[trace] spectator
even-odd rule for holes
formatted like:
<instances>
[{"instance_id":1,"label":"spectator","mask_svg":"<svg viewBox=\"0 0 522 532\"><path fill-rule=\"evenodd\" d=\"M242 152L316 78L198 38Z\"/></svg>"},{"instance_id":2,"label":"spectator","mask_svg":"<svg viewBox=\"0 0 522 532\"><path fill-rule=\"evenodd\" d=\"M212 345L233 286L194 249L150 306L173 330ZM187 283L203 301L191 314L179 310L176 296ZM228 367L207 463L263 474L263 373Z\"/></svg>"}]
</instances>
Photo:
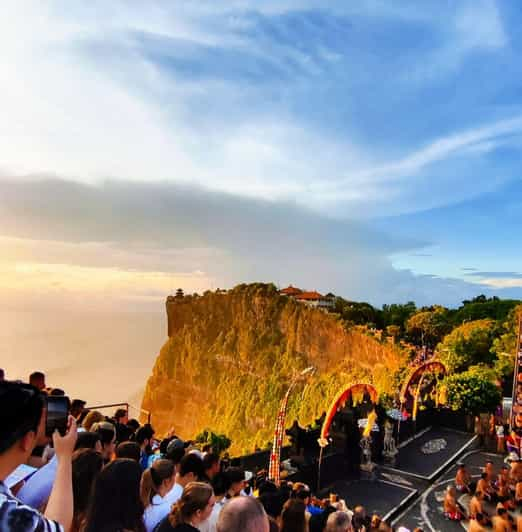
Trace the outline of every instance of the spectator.
<instances>
[{"instance_id":1,"label":"spectator","mask_svg":"<svg viewBox=\"0 0 522 532\"><path fill-rule=\"evenodd\" d=\"M341 511L335 511L328 516L325 532L348 532L352 530L351 521L351 516L347 512Z\"/></svg>"},{"instance_id":2,"label":"spectator","mask_svg":"<svg viewBox=\"0 0 522 532\"><path fill-rule=\"evenodd\" d=\"M77 441L75 446L75 450L84 449L93 449L98 452L102 453L102 446L99 433L93 432L79 432L78 435Z\"/></svg>"},{"instance_id":3,"label":"spectator","mask_svg":"<svg viewBox=\"0 0 522 532\"><path fill-rule=\"evenodd\" d=\"M143 470L147 469L148 463L148 458L151 453L151 441L154 434L154 431L151 426L147 424L141 427L136 431L134 440L140 447L140 464Z\"/></svg>"},{"instance_id":4,"label":"spectator","mask_svg":"<svg viewBox=\"0 0 522 532\"><path fill-rule=\"evenodd\" d=\"M212 489L208 484L200 482L192 482L186 486L180 499L174 504L170 513L161 523L156 532L198 532L198 526L207 520L211 514L214 504L214 498Z\"/></svg>"},{"instance_id":5,"label":"spectator","mask_svg":"<svg viewBox=\"0 0 522 532\"><path fill-rule=\"evenodd\" d=\"M150 532L168 515L172 505L178 500L180 495L178 491L172 489L174 486L176 473L174 465L170 460L164 459L159 459L154 462L151 467L143 472L140 491L142 502L145 508L144 519L146 530Z\"/></svg>"},{"instance_id":6,"label":"spectator","mask_svg":"<svg viewBox=\"0 0 522 532\"><path fill-rule=\"evenodd\" d=\"M115 450L116 436L115 428L113 424L105 421L97 423L93 427L93 431L99 435L102 447L101 453L105 463L109 462L111 459Z\"/></svg>"},{"instance_id":7,"label":"spectator","mask_svg":"<svg viewBox=\"0 0 522 532\"><path fill-rule=\"evenodd\" d=\"M5 374L3 369L0 369L0 382L3 382L5 379Z\"/></svg>"},{"instance_id":8,"label":"spectator","mask_svg":"<svg viewBox=\"0 0 522 532\"><path fill-rule=\"evenodd\" d=\"M134 460L139 463L140 459L141 453L139 445L135 442L129 441L125 441L118 444L116 448L116 452L115 453L117 458L126 458Z\"/></svg>"},{"instance_id":9,"label":"spectator","mask_svg":"<svg viewBox=\"0 0 522 532\"><path fill-rule=\"evenodd\" d=\"M116 438L119 443L129 440L133 432L132 429L127 426L128 420L128 411L125 409L119 408L121 409L117 409L114 415L114 423L116 430Z\"/></svg>"},{"instance_id":10,"label":"spectator","mask_svg":"<svg viewBox=\"0 0 522 532\"><path fill-rule=\"evenodd\" d=\"M80 420L84 412L86 402L80 399L74 399L71 404L70 414L78 421Z\"/></svg>"},{"instance_id":11,"label":"spectator","mask_svg":"<svg viewBox=\"0 0 522 532\"><path fill-rule=\"evenodd\" d=\"M207 520L198 526L199 532L216 532L216 528L219 515L226 502L225 496L226 494L226 479L224 473L219 472L212 478L211 484L214 493L215 503L210 516Z\"/></svg>"},{"instance_id":12,"label":"spectator","mask_svg":"<svg viewBox=\"0 0 522 532\"><path fill-rule=\"evenodd\" d=\"M216 474L220 471L220 461L219 456L213 453L209 452L204 455L203 460L204 477L210 481L211 481Z\"/></svg>"},{"instance_id":13,"label":"spectator","mask_svg":"<svg viewBox=\"0 0 522 532\"><path fill-rule=\"evenodd\" d=\"M138 421L135 419L133 418L128 421L127 426L131 432L131 436L135 434L138 429L139 429L140 425Z\"/></svg>"},{"instance_id":14,"label":"spectator","mask_svg":"<svg viewBox=\"0 0 522 532\"><path fill-rule=\"evenodd\" d=\"M245 484L245 476L244 472L241 468L235 467L230 467L225 471L225 475L227 483L227 493L226 497L229 499L239 496Z\"/></svg>"},{"instance_id":15,"label":"spectator","mask_svg":"<svg viewBox=\"0 0 522 532\"><path fill-rule=\"evenodd\" d=\"M83 421L82 426L85 430L86 431L91 431L92 428L95 423L101 422L105 420L105 417L101 412L97 411L90 411L85 417Z\"/></svg>"},{"instance_id":16,"label":"spectator","mask_svg":"<svg viewBox=\"0 0 522 532\"><path fill-rule=\"evenodd\" d=\"M296 499L289 499L284 505L281 517L282 524L281 528L281 532L307 532L307 522L305 513L306 509L306 505L302 500Z\"/></svg>"},{"instance_id":17,"label":"spectator","mask_svg":"<svg viewBox=\"0 0 522 532\"><path fill-rule=\"evenodd\" d=\"M197 455L193 453L189 453L183 457L180 463L179 472L176 479L176 482L173 488L174 492L173 496L174 496L176 500L180 498L184 489L189 483L198 481L201 479L203 472L203 464L201 458Z\"/></svg>"},{"instance_id":18,"label":"spectator","mask_svg":"<svg viewBox=\"0 0 522 532\"><path fill-rule=\"evenodd\" d=\"M93 494L89 504L84 532L145 532L145 527L143 521L143 506L140 496L141 467L135 461L127 459L118 459L106 464L95 481Z\"/></svg>"},{"instance_id":19,"label":"spectator","mask_svg":"<svg viewBox=\"0 0 522 532\"><path fill-rule=\"evenodd\" d=\"M46 389L45 375L41 372L37 371L32 373L29 377L29 384L37 388L38 390L43 391Z\"/></svg>"},{"instance_id":20,"label":"spectator","mask_svg":"<svg viewBox=\"0 0 522 532\"><path fill-rule=\"evenodd\" d=\"M56 476L44 515L30 507L23 504L18 498L14 497L3 481L19 466L27 461L36 442L44 435L45 425L45 399L36 387L5 381L0 384L0 530L9 530L13 522L18 523L17 532L40 530L47 532L56 532L70 529L73 513L73 497L71 475L71 459L76 438L76 424L74 418L69 417L69 427L65 437L56 432L52 435L57 458Z\"/></svg>"},{"instance_id":21,"label":"spectator","mask_svg":"<svg viewBox=\"0 0 522 532\"><path fill-rule=\"evenodd\" d=\"M185 455L185 448L184 443L181 439L174 438L168 443L166 450L165 458L172 460L175 465L177 473L179 471L181 461Z\"/></svg>"},{"instance_id":22,"label":"spectator","mask_svg":"<svg viewBox=\"0 0 522 532\"><path fill-rule=\"evenodd\" d=\"M75 451L72 457L72 471L73 493L74 507L72 532L78 532L82 527L85 520L89 501L91 497L95 481L103 467L103 459L100 453L92 449L85 448Z\"/></svg>"},{"instance_id":23,"label":"spectator","mask_svg":"<svg viewBox=\"0 0 522 532\"><path fill-rule=\"evenodd\" d=\"M361 505L357 505L354 509L354 513L352 517L352 526L355 531L366 530L370 527L370 518L367 516L365 508Z\"/></svg>"},{"instance_id":24,"label":"spectator","mask_svg":"<svg viewBox=\"0 0 522 532\"><path fill-rule=\"evenodd\" d=\"M237 497L226 504L220 513L217 525L217 532L269 532L269 520L260 502L256 499L252 497Z\"/></svg>"}]
</instances>

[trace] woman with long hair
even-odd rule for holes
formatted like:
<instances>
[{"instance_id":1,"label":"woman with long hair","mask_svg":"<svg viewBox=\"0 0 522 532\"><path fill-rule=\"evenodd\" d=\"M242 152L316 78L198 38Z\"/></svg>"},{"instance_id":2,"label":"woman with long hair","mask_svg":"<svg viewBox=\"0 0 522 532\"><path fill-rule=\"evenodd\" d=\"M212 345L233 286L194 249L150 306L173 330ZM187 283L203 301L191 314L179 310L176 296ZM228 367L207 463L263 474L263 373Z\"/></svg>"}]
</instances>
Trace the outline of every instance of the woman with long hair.
<instances>
[{"instance_id":1,"label":"woman with long hair","mask_svg":"<svg viewBox=\"0 0 522 532\"><path fill-rule=\"evenodd\" d=\"M176 472L174 464L171 460L165 459L159 459L152 463L151 467L145 470L142 476L140 494L145 510L144 517L144 521L147 532L152 532L158 523L169 514L172 504L178 500L182 492L174 489Z\"/></svg>"},{"instance_id":2,"label":"woman with long hair","mask_svg":"<svg viewBox=\"0 0 522 532\"><path fill-rule=\"evenodd\" d=\"M215 500L212 488L207 483L197 482L191 482L186 486L180 499L174 504L170 513L161 523L156 530L158 532L198 532L198 526L205 522L209 517L215 504Z\"/></svg>"},{"instance_id":3,"label":"woman with long hair","mask_svg":"<svg viewBox=\"0 0 522 532\"><path fill-rule=\"evenodd\" d=\"M90 499L92 495L94 484L97 477L101 471L103 466L103 460L101 454L94 449L82 448L74 452L72 456L72 473L73 495L73 519L72 532L78 532L81 528L85 520Z\"/></svg>"},{"instance_id":4,"label":"woman with long hair","mask_svg":"<svg viewBox=\"0 0 522 532\"><path fill-rule=\"evenodd\" d=\"M95 483L93 495L88 509L85 527L83 532L145 532L145 527L143 521L143 513L144 509L140 494L141 467L134 460L126 459L116 459L105 466L100 473Z\"/></svg>"},{"instance_id":5,"label":"woman with long hair","mask_svg":"<svg viewBox=\"0 0 522 532\"><path fill-rule=\"evenodd\" d=\"M301 499L290 499L284 504L281 516L282 525L281 528L281 532L308 532L308 526L306 516L306 505Z\"/></svg>"}]
</instances>

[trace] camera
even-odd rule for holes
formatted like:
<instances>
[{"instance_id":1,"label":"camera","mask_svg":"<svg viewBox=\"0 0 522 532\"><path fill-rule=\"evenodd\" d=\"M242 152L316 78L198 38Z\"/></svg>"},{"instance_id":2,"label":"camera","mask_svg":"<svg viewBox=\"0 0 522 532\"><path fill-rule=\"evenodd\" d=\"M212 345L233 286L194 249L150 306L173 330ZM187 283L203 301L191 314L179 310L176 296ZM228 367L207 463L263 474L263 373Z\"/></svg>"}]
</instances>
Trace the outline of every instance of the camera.
<instances>
[{"instance_id":1,"label":"camera","mask_svg":"<svg viewBox=\"0 0 522 532\"><path fill-rule=\"evenodd\" d=\"M46 431L46 436L51 437L56 429L63 436L67 432L69 408L70 401L68 397L64 396L49 396L46 398L47 406Z\"/></svg>"}]
</instances>

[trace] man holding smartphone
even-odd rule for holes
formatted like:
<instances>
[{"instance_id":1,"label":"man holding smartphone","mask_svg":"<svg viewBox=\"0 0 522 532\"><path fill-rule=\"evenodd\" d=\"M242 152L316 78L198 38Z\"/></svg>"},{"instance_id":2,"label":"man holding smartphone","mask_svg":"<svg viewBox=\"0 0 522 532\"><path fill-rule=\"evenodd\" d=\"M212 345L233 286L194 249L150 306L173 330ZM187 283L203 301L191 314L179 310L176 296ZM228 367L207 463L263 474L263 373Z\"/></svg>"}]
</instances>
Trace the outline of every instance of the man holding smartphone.
<instances>
[{"instance_id":1,"label":"man holding smartphone","mask_svg":"<svg viewBox=\"0 0 522 532\"><path fill-rule=\"evenodd\" d=\"M50 532L67 531L71 528L73 513L73 502L71 464L71 458L77 436L75 419L70 416L67 431L62 437L57 430L52 435L58 463L54 484L44 514L26 505L14 496L4 482L9 475L20 465L27 461L35 445L45 435L46 419L46 398L37 388L26 384L5 381L0 383L0 531L24 532L39 531Z\"/></svg>"}]
</instances>

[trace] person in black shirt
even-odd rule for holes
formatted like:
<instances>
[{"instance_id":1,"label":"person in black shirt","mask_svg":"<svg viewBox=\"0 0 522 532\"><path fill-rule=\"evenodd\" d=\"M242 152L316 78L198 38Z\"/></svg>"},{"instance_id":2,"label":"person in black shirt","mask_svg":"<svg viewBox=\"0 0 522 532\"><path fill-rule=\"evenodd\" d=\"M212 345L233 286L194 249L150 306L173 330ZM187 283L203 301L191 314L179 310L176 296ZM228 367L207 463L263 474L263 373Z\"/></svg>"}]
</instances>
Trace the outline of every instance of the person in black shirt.
<instances>
[{"instance_id":1,"label":"person in black shirt","mask_svg":"<svg viewBox=\"0 0 522 532\"><path fill-rule=\"evenodd\" d=\"M160 524L155 532L198 532L198 526L207 520L212 512L213 507L215 503L215 499L212 488L208 484L200 482L191 482L186 486L180 499L174 504L170 513Z\"/></svg>"}]
</instances>

